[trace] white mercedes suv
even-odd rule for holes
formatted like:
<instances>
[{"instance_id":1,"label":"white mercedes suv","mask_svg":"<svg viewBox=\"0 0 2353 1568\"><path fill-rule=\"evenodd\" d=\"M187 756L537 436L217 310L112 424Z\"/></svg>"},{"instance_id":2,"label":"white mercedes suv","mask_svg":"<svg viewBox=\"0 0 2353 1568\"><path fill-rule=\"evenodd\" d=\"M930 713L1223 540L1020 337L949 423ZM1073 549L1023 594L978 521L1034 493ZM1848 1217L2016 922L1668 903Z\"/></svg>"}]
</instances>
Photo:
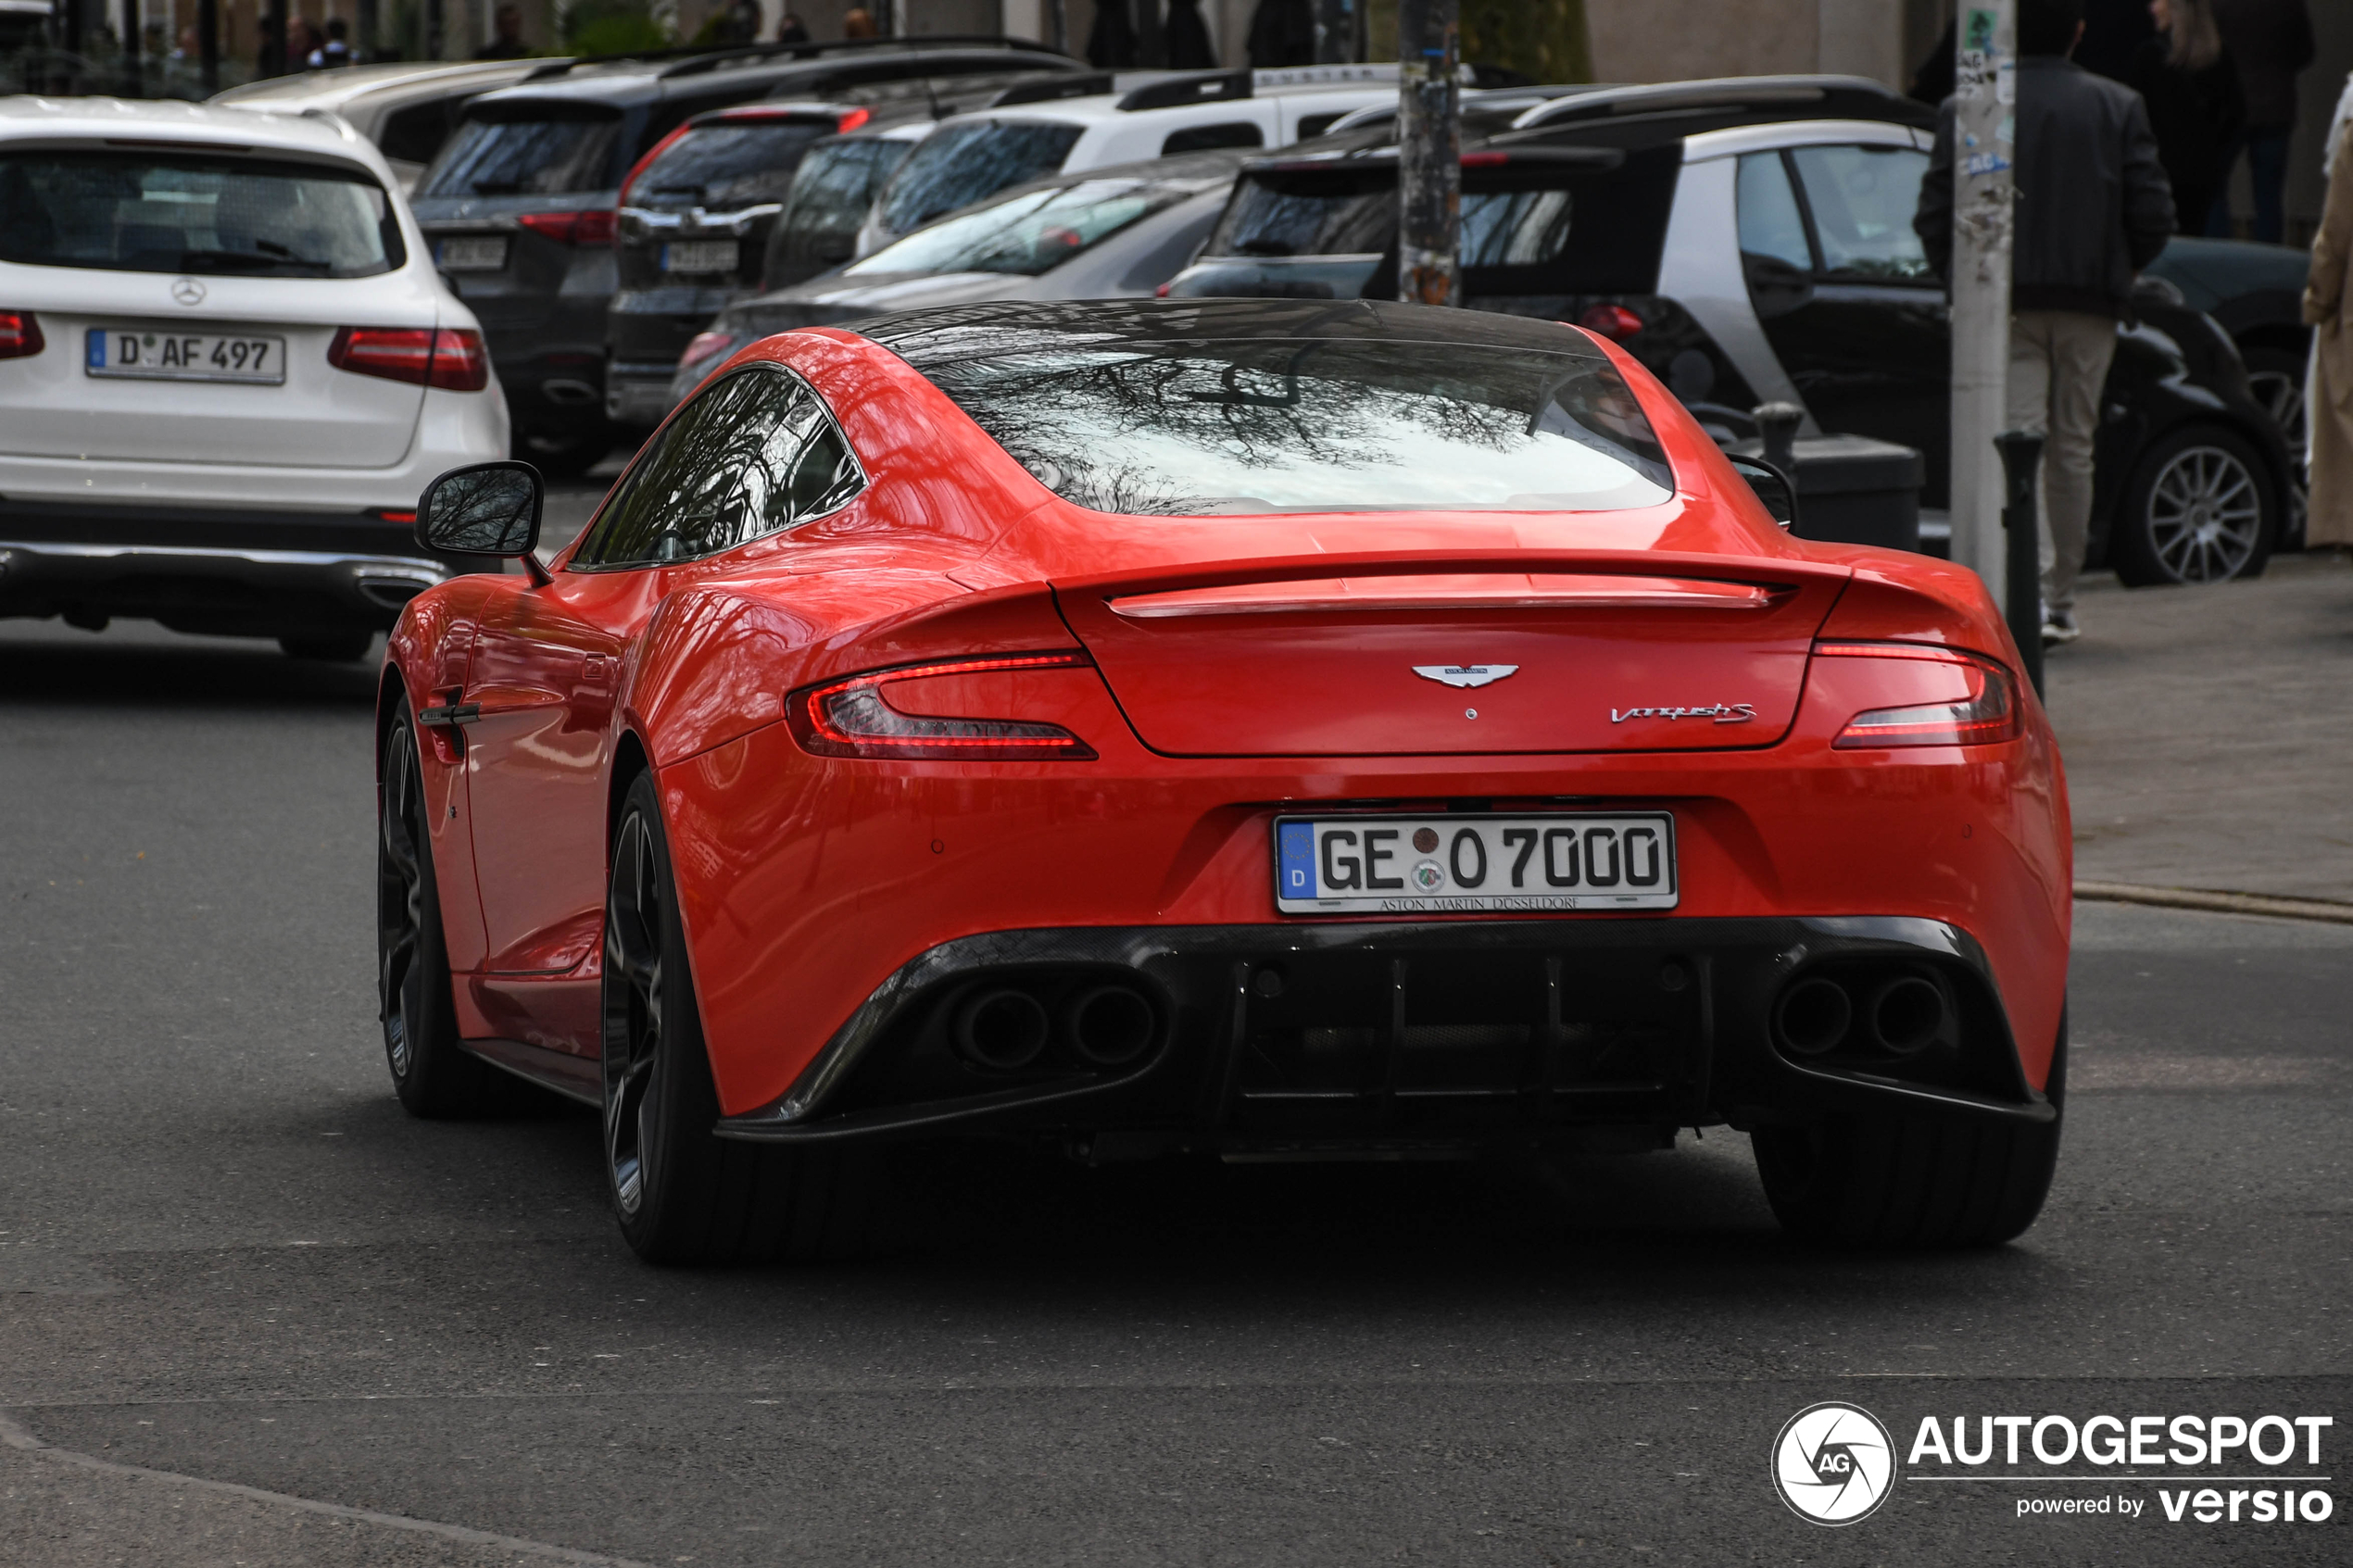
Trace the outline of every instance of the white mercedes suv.
<instances>
[{"instance_id":1,"label":"white mercedes suv","mask_svg":"<svg viewBox=\"0 0 2353 1568\"><path fill-rule=\"evenodd\" d=\"M445 469L508 454L508 417L474 317L444 286L381 152L337 118L278 117L182 103L0 97L0 616L56 617L94 630L115 616L150 618L180 632L271 636L297 657L358 659L407 600L465 563L430 558L412 538L420 490Z\"/></svg>"}]
</instances>

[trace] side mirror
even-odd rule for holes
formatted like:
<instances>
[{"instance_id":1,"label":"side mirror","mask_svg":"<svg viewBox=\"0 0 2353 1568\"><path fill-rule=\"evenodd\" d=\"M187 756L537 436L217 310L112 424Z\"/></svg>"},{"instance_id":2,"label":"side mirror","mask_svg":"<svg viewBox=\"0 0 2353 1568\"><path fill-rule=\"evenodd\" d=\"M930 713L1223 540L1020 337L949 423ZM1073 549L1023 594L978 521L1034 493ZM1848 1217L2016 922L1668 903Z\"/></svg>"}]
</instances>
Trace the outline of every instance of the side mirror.
<instances>
[{"instance_id":1,"label":"side mirror","mask_svg":"<svg viewBox=\"0 0 2353 1568\"><path fill-rule=\"evenodd\" d=\"M438 476L419 497L415 538L428 553L529 558L538 542L544 496L543 478L534 466L521 461L497 461L456 468Z\"/></svg>"},{"instance_id":2,"label":"side mirror","mask_svg":"<svg viewBox=\"0 0 2353 1568\"><path fill-rule=\"evenodd\" d=\"M1792 530L1797 518L1797 489L1793 478L1779 465L1758 457L1728 454L1728 459L1749 483L1768 510L1784 530Z\"/></svg>"}]
</instances>

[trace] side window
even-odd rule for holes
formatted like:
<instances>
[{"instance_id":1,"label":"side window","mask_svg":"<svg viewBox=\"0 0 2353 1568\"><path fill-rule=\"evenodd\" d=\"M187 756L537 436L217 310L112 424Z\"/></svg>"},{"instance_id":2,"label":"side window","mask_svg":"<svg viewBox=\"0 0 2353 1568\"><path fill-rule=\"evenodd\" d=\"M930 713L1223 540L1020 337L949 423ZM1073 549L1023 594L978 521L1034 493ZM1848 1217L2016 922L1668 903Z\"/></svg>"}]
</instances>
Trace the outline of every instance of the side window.
<instances>
[{"instance_id":1,"label":"side window","mask_svg":"<svg viewBox=\"0 0 2353 1568\"><path fill-rule=\"evenodd\" d=\"M1912 226L1928 157L1910 148L1826 145L1794 148L1792 157L1822 252L1824 270L1831 275L1872 282L1932 282L1921 244Z\"/></svg>"},{"instance_id":2,"label":"side window","mask_svg":"<svg viewBox=\"0 0 2353 1568\"><path fill-rule=\"evenodd\" d=\"M1780 153L1743 155L1739 160L1737 182L1738 239L1744 258L1779 262L1800 272L1810 272L1814 267L1804 221Z\"/></svg>"},{"instance_id":3,"label":"side window","mask_svg":"<svg viewBox=\"0 0 2353 1568\"><path fill-rule=\"evenodd\" d=\"M1229 147L1255 148L1265 145L1262 130L1255 122L1244 120L1195 126L1171 132L1163 142L1161 157L1172 157L1193 152Z\"/></svg>"},{"instance_id":4,"label":"side window","mask_svg":"<svg viewBox=\"0 0 2353 1568\"><path fill-rule=\"evenodd\" d=\"M1568 249L1574 207L1572 192L1563 189L1466 194L1462 197L1459 256L1462 267L1541 266L1558 261Z\"/></svg>"},{"instance_id":5,"label":"side window","mask_svg":"<svg viewBox=\"0 0 2353 1568\"><path fill-rule=\"evenodd\" d=\"M639 566L693 559L725 550L838 508L863 485L862 472L822 402L799 378L778 368L756 366L736 372L704 392L666 428L657 447L640 458L573 558L573 565L593 568Z\"/></svg>"}]
</instances>

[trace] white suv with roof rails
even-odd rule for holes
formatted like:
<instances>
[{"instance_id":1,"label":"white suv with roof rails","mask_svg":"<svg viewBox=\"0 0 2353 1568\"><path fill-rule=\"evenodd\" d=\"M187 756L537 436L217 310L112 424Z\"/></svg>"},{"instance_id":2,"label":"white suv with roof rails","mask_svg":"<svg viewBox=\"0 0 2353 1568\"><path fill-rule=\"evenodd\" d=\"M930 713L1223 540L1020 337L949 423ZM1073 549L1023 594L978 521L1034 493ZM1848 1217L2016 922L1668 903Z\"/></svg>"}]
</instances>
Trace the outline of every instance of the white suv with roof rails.
<instances>
[{"instance_id":1,"label":"white suv with roof rails","mask_svg":"<svg viewBox=\"0 0 2353 1568\"><path fill-rule=\"evenodd\" d=\"M1321 133L1351 111L1396 101L1398 74L1394 63L1226 70L1126 79L1102 73L1011 88L988 108L947 118L905 161L875 203L860 232L856 254L863 257L938 217L1031 180L1211 149L1281 147Z\"/></svg>"},{"instance_id":2,"label":"white suv with roof rails","mask_svg":"<svg viewBox=\"0 0 2353 1568\"><path fill-rule=\"evenodd\" d=\"M344 121L167 102L0 97L0 616L56 617L95 630L114 616L150 618L181 632L271 636L298 657L358 659L407 601L465 563L430 558L412 537L419 492L445 469L507 455L508 417L474 316L446 290L382 154Z\"/></svg>"}]
</instances>

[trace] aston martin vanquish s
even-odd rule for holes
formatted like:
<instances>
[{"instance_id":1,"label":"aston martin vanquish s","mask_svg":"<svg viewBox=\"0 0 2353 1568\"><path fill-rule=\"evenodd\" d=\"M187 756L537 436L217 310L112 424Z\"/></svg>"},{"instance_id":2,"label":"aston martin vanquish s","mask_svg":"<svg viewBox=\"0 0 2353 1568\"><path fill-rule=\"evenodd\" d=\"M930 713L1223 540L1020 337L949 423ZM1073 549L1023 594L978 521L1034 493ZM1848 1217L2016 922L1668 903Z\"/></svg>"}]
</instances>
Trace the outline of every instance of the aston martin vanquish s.
<instances>
[{"instance_id":1,"label":"aston martin vanquish s","mask_svg":"<svg viewBox=\"0 0 2353 1568\"><path fill-rule=\"evenodd\" d=\"M648 443L577 542L540 565L537 475L515 463L453 470L420 504L435 551L522 558L527 574L464 574L416 598L394 635L382 687L380 900L384 1036L397 1093L420 1115L477 1111L515 1074L600 1107L609 1197L633 1247L680 1262L820 1255L856 1244L880 1146L945 1133L1046 1140L1088 1158L1345 1159L1671 1139L1682 1125L1747 1129L1774 1211L1801 1238L1874 1247L1991 1245L2032 1223L2055 1164L2064 1073L2070 841L2057 752L2000 618L1975 577L1939 559L1793 538L1667 391L1611 342L1551 321L1355 301L1177 300L946 307L768 337L732 356Z\"/></svg>"}]
</instances>

